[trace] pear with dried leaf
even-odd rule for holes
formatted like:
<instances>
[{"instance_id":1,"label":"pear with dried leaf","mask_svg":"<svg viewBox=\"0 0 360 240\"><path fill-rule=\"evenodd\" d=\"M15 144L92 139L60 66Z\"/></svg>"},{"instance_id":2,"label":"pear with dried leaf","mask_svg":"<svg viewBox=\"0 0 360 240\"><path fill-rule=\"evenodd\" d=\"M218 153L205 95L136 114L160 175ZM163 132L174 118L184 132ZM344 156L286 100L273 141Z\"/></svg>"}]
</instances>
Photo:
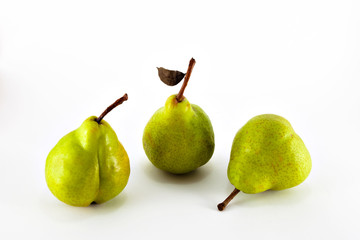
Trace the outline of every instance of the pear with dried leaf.
<instances>
[{"instance_id":1,"label":"pear with dried leaf","mask_svg":"<svg viewBox=\"0 0 360 240\"><path fill-rule=\"evenodd\" d=\"M205 112L198 106L189 102L183 95L186 86L189 80L195 61L194 59L191 59L189 65L182 87L177 95L170 96L166 101L165 106L156 111L147 124L144 130L143 137L143 146L147 156L154 166L165 171L175 174L182 174L190 172L207 163L210 159L214 151L214 132L209 118ZM172 78L176 78L176 74L172 74Z\"/></svg>"}]
</instances>

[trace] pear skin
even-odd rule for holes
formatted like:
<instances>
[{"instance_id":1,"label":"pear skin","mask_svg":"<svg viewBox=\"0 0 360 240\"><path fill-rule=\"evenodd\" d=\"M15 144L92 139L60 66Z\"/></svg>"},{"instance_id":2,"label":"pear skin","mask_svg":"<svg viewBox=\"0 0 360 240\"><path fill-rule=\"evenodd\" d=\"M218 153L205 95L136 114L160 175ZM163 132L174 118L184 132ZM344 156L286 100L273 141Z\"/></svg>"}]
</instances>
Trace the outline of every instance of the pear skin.
<instances>
[{"instance_id":1,"label":"pear skin","mask_svg":"<svg viewBox=\"0 0 360 240\"><path fill-rule=\"evenodd\" d=\"M286 119L276 115L270 114L265 114L254 117L239 130L234 139L228 169L228 177L231 183L238 189L245 193L257 193L269 190L280 190L293 187L298 185L306 179L310 172L312 164L310 155L302 140L295 132L290 124Z\"/></svg>"},{"instance_id":2,"label":"pear skin","mask_svg":"<svg viewBox=\"0 0 360 240\"><path fill-rule=\"evenodd\" d=\"M221 212L231 200L241 191L245 193L253 194L263 192L267 190L281 190L294 187L303 182L308 176L311 170L312 164L310 155L305 145L299 136L295 132L290 123L283 117L271 114L263 114L255 117L249 120L237 133L233 141L229 164L227 173L230 183L235 186L235 190L222 203L218 204L218 208Z\"/></svg>"},{"instance_id":3,"label":"pear skin","mask_svg":"<svg viewBox=\"0 0 360 240\"><path fill-rule=\"evenodd\" d=\"M176 95L172 95L166 101L165 106L156 111L147 124L144 130L143 137L143 146L147 156L154 166L165 171L176 174L182 174L190 172L203 165L209 161L214 151L214 134L212 126L208 116L199 106L192 104L185 98L180 102L176 99Z\"/></svg>"},{"instance_id":4,"label":"pear skin","mask_svg":"<svg viewBox=\"0 0 360 240\"><path fill-rule=\"evenodd\" d=\"M115 107L128 99L126 94L115 102L98 118L95 116L90 117L84 121L80 127L64 136L49 153L46 160L45 171L45 176L48 187L53 194L60 200L67 204L74 206L87 206L94 202L97 203L103 203L117 196L126 187L130 173L130 166L128 156L124 148L118 139L116 134L109 124L102 118Z\"/></svg>"}]
</instances>

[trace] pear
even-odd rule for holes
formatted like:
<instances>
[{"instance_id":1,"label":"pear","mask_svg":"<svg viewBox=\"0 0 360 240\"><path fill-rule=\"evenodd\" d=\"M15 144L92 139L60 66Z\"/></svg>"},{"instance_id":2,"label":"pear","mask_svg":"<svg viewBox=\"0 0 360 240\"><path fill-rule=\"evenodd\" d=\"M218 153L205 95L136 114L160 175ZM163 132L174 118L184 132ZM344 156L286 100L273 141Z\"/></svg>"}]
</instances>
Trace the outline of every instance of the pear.
<instances>
[{"instance_id":1,"label":"pear","mask_svg":"<svg viewBox=\"0 0 360 240\"><path fill-rule=\"evenodd\" d=\"M237 133L233 141L228 169L227 173L230 183L235 186L235 189L226 200L218 205L218 208L221 212L240 190L245 193L252 194L263 192L267 190L281 190L291 188L300 184L307 178L311 170L312 164L310 155L305 145L301 139L294 131L290 123L283 117L271 114L263 114L255 117L248 121Z\"/></svg>"},{"instance_id":2,"label":"pear","mask_svg":"<svg viewBox=\"0 0 360 240\"><path fill-rule=\"evenodd\" d=\"M195 61L194 59L191 59L189 65L182 87L177 95L171 95L167 100L164 107L157 110L148 122L143 133L143 147L148 158L152 163L156 167L167 172L175 174L184 174L190 172L207 163L210 159L214 151L214 134L211 122L206 113L198 106L189 102L183 95L186 86L189 80Z\"/></svg>"},{"instance_id":3,"label":"pear","mask_svg":"<svg viewBox=\"0 0 360 240\"><path fill-rule=\"evenodd\" d=\"M74 206L87 206L93 203L103 203L115 197L124 189L127 184L130 172L129 158L123 146L119 141L115 132L107 122L102 120L105 115L128 98L127 93L124 96L116 101L103 112L100 117L92 116L86 119L79 128L69 133L62 138L49 153L46 160L45 173L46 181L49 189L57 198L67 204Z\"/></svg>"}]
</instances>

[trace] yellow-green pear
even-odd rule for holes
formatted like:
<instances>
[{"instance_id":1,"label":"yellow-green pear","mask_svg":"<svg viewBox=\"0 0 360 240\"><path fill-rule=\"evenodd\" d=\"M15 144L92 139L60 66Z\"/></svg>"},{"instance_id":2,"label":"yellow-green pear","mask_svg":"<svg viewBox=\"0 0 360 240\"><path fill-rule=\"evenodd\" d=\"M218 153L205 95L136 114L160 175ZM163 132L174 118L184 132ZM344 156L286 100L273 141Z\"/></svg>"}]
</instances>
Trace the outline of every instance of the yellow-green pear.
<instances>
[{"instance_id":1,"label":"yellow-green pear","mask_svg":"<svg viewBox=\"0 0 360 240\"><path fill-rule=\"evenodd\" d=\"M179 94L170 96L166 101L165 106L156 111L147 124L144 130L143 137L143 147L147 156L154 166L165 171L175 174L182 174L190 172L203 165L209 161L214 151L214 132L209 118L203 110L198 106L189 102L183 95L184 90L189 80L192 69L195 63L195 59L191 59L188 70L185 76L184 82Z\"/></svg>"},{"instance_id":2,"label":"yellow-green pear","mask_svg":"<svg viewBox=\"0 0 360 240\"><path fill-rule=\"evenodd\" d=\"M296 186L303 182L308 176L311 170L312 163L310 155L301 138L297 135L288 121L283 117L271 114L263 114L255 117L248 121L237 133L233 141L228 169L228 177L231 184L235 186L235 189L226 200L218 205L218 209L222 211L235 195L241 191L245 193L253 194L262 192L268 190L282 190Z\"/></svg>"},{"instance_id":3,"label":"yellow-green pear","mask_svg":"<svg viewBox=\"0 0 360 240\"><path fill-rule=\"evenodd\" d=\"M92 116L85 120L80 127L64 136L55 146L50 152L46 160L45 175L47 184L51 192L60 200L67 204L74 206L87 206L93 203L103 203L117 196L125 187L128 181L130 171L129 158L123 146L119 141L115 132L107 122L102 120L105 115L128 98L127 93L124 96L116 101L104 111L100 117Z\"/></svg>"}]
</instances>

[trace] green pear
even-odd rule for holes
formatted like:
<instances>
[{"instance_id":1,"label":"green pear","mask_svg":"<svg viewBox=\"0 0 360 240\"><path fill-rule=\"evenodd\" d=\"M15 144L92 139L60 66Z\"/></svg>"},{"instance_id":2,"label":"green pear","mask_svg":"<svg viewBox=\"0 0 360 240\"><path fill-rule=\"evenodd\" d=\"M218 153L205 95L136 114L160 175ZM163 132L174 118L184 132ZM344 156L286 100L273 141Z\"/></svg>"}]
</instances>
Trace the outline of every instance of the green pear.
<instances>
[{"instance_id":1,"label":"green pear","mask_svg":"<svg viewBox=\"0 0 360 240\"><path fill-rule=\"evenodd\" d=\"M263 114L255 117L248 121L237 133L233 141L228 169L228 176L230 183L236 187L233 193L222 203L218 204L218 208L221 212L235 195L241 191L245 193L252 194L259 193L268 190L282 190L296 186L303 182L308 176L311 170L312 165L310 155L302 140L295 132L290 124L285 118L271 114Z\"/></svg>"},{"instance_id":2,"label":"green pear","mask_svg":"<svg viewBox=\"0 0 360 240\"><path fill-rule=\"evenodd\" d=\"M86 119L79 128L69 133L62 138L60 140L50 152L46 160L45 173L47 185L52 193L60 200L67 204L74 206L87 206L93 203L103 203L117 196L125 187L128 181L130 171L129 158L124 148L118 139L116 134L109 124L102 119L105 115L128 98L126 93L122 98L119 99L106 109L100 117L92 116Z\"/></svg>"},{"instance_id":3,"label":"green pear","mask_svg":"<svg viewBox=\"0 0 360 240\"><path fill-rule=\"evenodd\" d=\"M198 106L194 104L190 104L188 100L182 96L188 81L195 62L194 58L189 63L189 68L186 74L184 82L179 94L170 96L166 101L165 106L156 111L147 124L143 133L143 147L148 158L155 167L174 174L182 174L190 172L207 163L210 159L214 151L214 132L209 118L203 110Z\"/></svg>"}]
</instances>

